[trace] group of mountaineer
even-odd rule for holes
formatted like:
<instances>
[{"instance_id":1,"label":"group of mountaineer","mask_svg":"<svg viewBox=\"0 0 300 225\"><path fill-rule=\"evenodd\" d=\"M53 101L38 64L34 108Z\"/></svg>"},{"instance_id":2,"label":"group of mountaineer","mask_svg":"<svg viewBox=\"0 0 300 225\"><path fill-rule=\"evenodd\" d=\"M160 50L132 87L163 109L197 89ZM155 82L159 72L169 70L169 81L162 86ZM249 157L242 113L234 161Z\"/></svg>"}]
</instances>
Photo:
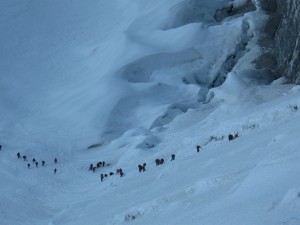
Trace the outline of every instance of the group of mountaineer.
<instances>
[{"instance_id":1,"label":"group of mountaineer","mask_svg":"<svg viewBox=\"0 0 300 225\"><path fill-rule=\"evenodd\" d=\"M236 135L229 134L228 137L229 141L231 141L239 137L238 133L234 134Z\"/></svg>"},{"instance_id":2,"label":"group of mountaineer","mask_svg":"<svg viewBox=\"0 0 300 225\"><path fill-rule=\"evenodd\" d=\"M106 166L110 166L110 164L106 164L105 161L100 161L102 162L98 162L95 167L93 164L90 164L89 169L89 171L95 172L97 168L105 167Z\"/></svg>"},{"instance_id":3,"label":"group of mountaineer","mask_svg":"<svg viewBox=\"0 0 300 225\"><path fill-rule=\"evenodd\" d=\"M24 161L27 161L27 156L25 155L21 156L20 151L19 153L18 151L17 156L18 159L23 158ZM34 157L32 160L33 167L34 165L37 169L39 164L39 163ZM44 167L46 163L43 159L41 162L42 167L43 166ZM28 161L27 166L28 169L32 168L31 167L31 165ZM58 161L57 158L54 158L54 164L57 164ZM55 175L57 173L57 169L55 167L54 172Z\"/></svg>"},{"instance_id":4,"label":"group of mountaineer","mask_svg":"<svg viewBox=\"0 0 300 225\"><path fill-rule=\"evenodd\" d=\"M112 172L107 173L103 174L103 173L100 174L100 178L101 182L106 178L110 176L116 175L119 174L121 178L125 176L125 174L121 168L117 168L119 169L116 169L116 173ZM89 169L89 171L95 172L97 168L100 168L106 166L104 165L110 166L110 164L105 164L105 161L101 161L103 162L98 162L95 167L93 164L90 164ZM145 172L147 164L145 163L144 162L141 166L139 163L138 167L138 171L141 172ZM161 165L163 165L165 162L163 158L159 159L157 159L155 160L156 166ZM175 154L172 154L171 157L171 161L174 161L175 159Z\"/></svg>"},{"instance_id":5,"label":"group of mountaineer","mask_svg":"<svg viewBox=\"0 0 300 225\"><path fill-rule=\"evenodd\" d=\"M106 177L116 175L114 174L119 174L121 178L122 177L126 175L125 174L121 168L117 168L119 169L116 169L116 173L110 172L108 174L104 173L106 174L101 173L100 175L101 183ZM96 163L96 165L90 164L89 169L89 171L96 172L97 169L102 167L109 166L111 166L104 161L100 162ZM145 172L147 164L143 163L142 165L138 164L138 171L141 172ZM239 133L233 134L235 135L229 134L228 136L228 140L231 141L239 137ZM156 159L155 162L156 166L163 165L165 162L163 158L159 159ZM17 156L18 159L23 158L24 161L27 161L27 156L25 155L21 156L20 151L19 153L18 151ZM34 157L32 160L32 164L37 168L38 168L39 163ZM200 145L196 145L196 152L199 153L202 148ZM174 161L176 156L177 155L173 154L171 156L171 161ZM43 159L41 162L42 167L44 167L46 163ZM54 158L54 164L57 164L58 162L57 158ZM27 168L30 169L31 165L28 161ZM57 173L57 169L55 167L53 173L55 174ZM2 145L0 145L0 150L2 150Z\"/></svg>"},{"instance_id":6,"label":"group of mountaineer","mask_svg":"<svg viewBox=\"0 0 300 225\"><path fill-rule=\"evenodd\" d=\"M21 156L21 154L19 151L16 155L18 159L22 158L25 161L27 161L27 156L25 155ZM33 167L34 165L37 169L39 165L39 163L34 157L32 160ZM43 159L41 162L42 167L44 167L46 163ZM30 169L31 167L31 163L28 162L27 164L27 168ZM56 165L58 161L57 158L54 158L54 162ZM57 173L57 169L55 167L53 172L54 172L55 175ZM0 145L0 150L2 150L2 145Z\"/></svg>"},{"instance_id":7,"label":"group of mountaineer","mask_svg":"<svg viewBox=\"0 0 300 225\"><path fill-rule=\"evenodd\" d=\"M94 164L90 164L89 169L89 171L96 172L96 170L102 168L100 167L104 168L105 166L108 167L111 165L109 164L104 161L99 161L101 162L96 163L94 167ZM106 179L106 177L115 175L115 173L111 172L107 173L109 174L100 174L101 183L105 177ZM118 169L116 169L116 174L117 174L121 175L119 176L122 177L126 174L124 174L122 169L120 168Z\"/></svg>"},{"instance_id":8,"label":"group of mountaineer","mask_svg":"<svg viewBox=\"0 0 300 225\"><path fill-rule=\"evenodd\" d=\"M110 172L108 174L104 173L106 174L101 173L100 176L101 183L105 178L118 174L122 177L126 174L123 173L123 171L120 167L119 169L116 169L116 173ZM98 162L95 167L93 164L90 164L89 171L91 171L95 172L97 168L105 167L105 161L101 161L103 162ZM145 163L138 165L138 170L141 174L141 172L145 172L147 164ZM162 157L161 159L155 159L155 162L156 166L162 165L166 162L165 161ZM236 135L229 134L228 136L228 140L231 141L239 137L238 133L234 134ZM196 145L196 152L199 153L202 148L200 145ZM171 155L171 160L169 161L174 161L176 157L175 153ZM109 165L111 164L106 164Z\"/></svg>"}]
</instances>

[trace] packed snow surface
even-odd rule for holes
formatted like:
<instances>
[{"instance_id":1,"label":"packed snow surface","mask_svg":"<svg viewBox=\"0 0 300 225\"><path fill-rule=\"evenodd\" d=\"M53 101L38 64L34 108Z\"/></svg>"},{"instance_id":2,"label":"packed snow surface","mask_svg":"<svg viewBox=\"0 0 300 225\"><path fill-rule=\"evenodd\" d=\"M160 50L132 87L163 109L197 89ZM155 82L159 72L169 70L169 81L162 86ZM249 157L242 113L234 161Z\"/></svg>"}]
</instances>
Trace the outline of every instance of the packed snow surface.
<instances>
[{"instance_id":1,"label":"packed snow surface","mask_svg":"<svg viewBox=\"0 0 300 225\"><path fill-rule=\"evenodd\" d=\"M272 82L251 64L259 54L260 50L257 46L257 34L261 21L265 18L259 8L249 7L249 1L207 0L85 0L0 0L0 143L2 147L0 154L0 225L110 225L125 224L148 225L300 225L300 153L299 149L300 143L300 90L299 86L287 84L283 78ZM114 172L121 167L126 176L112 175L100 180L100 174ZM88 170L90 163L95 164L100 161L105 161L107 165L97 169L94 173ZM137 165L147 163L145 172L139 173ZM16 157L17 152L27 156L27 162ZM229 142L228 135L239 133L239 137ZM156 166L155 159L165 159L165 164ZM39 162L38 169L31 163L34 157ZM196 144L202 147L201 152L196 153ZM171 161L171 154L176 154L176 159ZM233 14L227 10L234 6ZM41 167L42 159L47 163ZM53 163L56 156L58 163Z\"/></svg>"}]
</instances>

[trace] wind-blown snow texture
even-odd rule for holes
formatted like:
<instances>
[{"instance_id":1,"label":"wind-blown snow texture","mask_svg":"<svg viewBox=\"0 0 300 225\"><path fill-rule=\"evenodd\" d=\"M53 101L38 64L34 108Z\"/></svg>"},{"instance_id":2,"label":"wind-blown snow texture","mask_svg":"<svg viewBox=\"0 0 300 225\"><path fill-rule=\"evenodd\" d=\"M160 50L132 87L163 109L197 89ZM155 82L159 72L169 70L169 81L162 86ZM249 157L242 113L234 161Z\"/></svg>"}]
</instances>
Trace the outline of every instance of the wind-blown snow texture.
<instances>
[{"instance_id":1,"label":"wind-blown snow texture","mask_svg":"<svg viewBox=\"0 0 300 225\"><path fill-rule=\"evenodd\" d=\"M251 63L262 53L257 44L259 30L265 17L255 2L246 1L210 0L111 0L53 0L33 1L1 0L0 5L0 119L0 143L3 147L0 153L0 225L84 225L124 224L189 225L205 224L210 225L300 225L299 132L299 120L300 88L296 85L286 85L284 79L273 81ZM110 165L93 173L88 171L89 164L104 160ZM114 172L121 167L125 173L125 177L111 176L100 182L100 173ZM34 158L47 161L45 167L27 169L27 164ZM166 164L156 167L154 162L155 158L165 158ZM229 142L226 135L239 132L240 137ZM139 174L137 165L147 163L146 172ZM16 158L17 152L27 156L28 162ZM196 144L202 145L201 153L196 153ZM170 158L172 153L176 154L176 160L171 162ZM54 165L53 158L58 157L58 164ZM54 167L59 171L53 175Z\"/></svg>"}]
</instances>

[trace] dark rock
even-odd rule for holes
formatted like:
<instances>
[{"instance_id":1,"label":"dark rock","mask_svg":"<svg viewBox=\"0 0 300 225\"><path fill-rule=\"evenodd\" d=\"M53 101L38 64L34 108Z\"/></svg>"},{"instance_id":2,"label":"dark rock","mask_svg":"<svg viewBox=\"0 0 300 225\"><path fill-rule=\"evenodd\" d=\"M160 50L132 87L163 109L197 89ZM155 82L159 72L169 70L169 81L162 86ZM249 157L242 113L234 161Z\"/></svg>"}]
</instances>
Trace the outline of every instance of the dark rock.
<instances>
[{"instance_id":1,"label":"dark rock","mask_svg":"<svg viewBox=\"0 0 300 225\"><path fill-rule=\"evenodd\" d=\"M266 65L267 69L274 65L273 71L278 75L287 77L289 81L300 84L300 41L300 1L274 0L260 0L260 7L269 14L269 19L264 28L264 34L259 43L263 47L270 47L268 57L263 56L263 61L258 60L256 61L261 64L256 66L260 67Z\"/></svg>"}]
</instances>

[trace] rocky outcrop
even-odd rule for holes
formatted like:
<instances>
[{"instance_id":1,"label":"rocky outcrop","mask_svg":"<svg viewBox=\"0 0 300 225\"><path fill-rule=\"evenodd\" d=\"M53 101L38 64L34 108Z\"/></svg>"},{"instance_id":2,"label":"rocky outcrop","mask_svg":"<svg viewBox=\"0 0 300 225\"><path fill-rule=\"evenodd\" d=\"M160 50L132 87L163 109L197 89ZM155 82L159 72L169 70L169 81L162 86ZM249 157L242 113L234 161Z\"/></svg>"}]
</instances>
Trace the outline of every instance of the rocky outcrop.
<instances>
[{"instance_id":1,"label":"rocky outcrop","mask_svg":"<svg viewBox=\"0 0 300 225\"><path fill-rule=\"evenodd\" d=\"M270 18L265 27L265 34L260 43L263 47L271 49L267 53L262 56L260 62L266 61L265 65L257 65L260 67L272 67L274 72L278 75L287 77L291 82L300 83L300 45L300 2L293 0L261 0L260 3L262 10L269 14Z\"/></svg>"}]
</instances>

